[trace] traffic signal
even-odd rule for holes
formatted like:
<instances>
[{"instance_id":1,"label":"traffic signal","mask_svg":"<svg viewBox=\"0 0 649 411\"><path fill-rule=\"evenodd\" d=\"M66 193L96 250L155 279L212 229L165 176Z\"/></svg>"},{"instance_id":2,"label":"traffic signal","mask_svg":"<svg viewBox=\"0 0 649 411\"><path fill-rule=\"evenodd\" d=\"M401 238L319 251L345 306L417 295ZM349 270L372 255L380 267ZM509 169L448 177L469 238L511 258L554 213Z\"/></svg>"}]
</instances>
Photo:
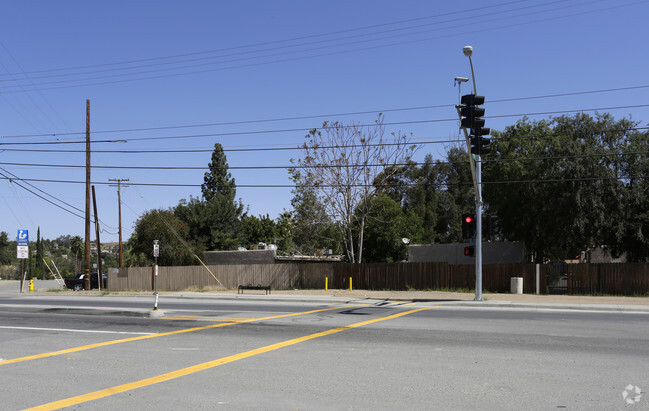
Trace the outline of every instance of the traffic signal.
<instances>
[{"instance_id":1,"label":"traffic signal","mask_svg":"<svg viewBox=\"0 0 649 411\"><path fill-rule=\"evenodd\" d=\"M471 214L462 214L462 235L464 239L469 239L475 237L475 215Z\"/></svg>"},{"instance_id":2,"label":"traffic signal","mask_svg":"<svg viewBox=\"0 0 649 411\"><path fill-rule=\"evenodd\" d=\"M498 220L497 216L493 215L489 215L488 217L487 215L487 228L488 238L491 240L495 240L498 234L499 229L498 224Z\"/></svg>"},{"instance_id":3,"label":"traffic signal","mask_svg":"<svg viewBox=\"0 0 649 411\"><path fill-rule=\"evenodd\" d=\"M490 135L490 129L484 127L485 121L483 117L485 113L485 108L476 107L485 103L485 96L478 96L474 94L469 94L461 97L461 103L460 110L462 127L470 130L471 153L479 155L490 153L490 146L489 148L490 139L482 136Z\"/></svg>"},{"instance_id":4,"label":"traffic signal","mask_svg":"<svg viewBox=\"0 0 649 411\"><path fill-rule=\"evenodd\" d=\"M471 257L475 255L475 250L474 246L468 246L464 247L464 255L468 257Z\"/></svg>"}]
</instances>

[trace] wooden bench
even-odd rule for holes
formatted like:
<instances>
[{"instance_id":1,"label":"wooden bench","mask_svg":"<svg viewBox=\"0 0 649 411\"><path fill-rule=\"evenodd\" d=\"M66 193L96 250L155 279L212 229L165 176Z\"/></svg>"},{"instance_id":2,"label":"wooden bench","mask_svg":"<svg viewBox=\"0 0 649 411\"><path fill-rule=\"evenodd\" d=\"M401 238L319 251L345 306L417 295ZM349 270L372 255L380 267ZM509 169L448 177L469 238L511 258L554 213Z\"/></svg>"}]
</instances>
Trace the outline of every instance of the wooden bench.
<instances>
[{"instance_id":1,"label":"wooden bench","mask_svg":"<svg viewBox=\"0 0 649 411\"><path fill-rule=\"evenodd\" d=\"M266 293L266 295L270 294L271 290L271 287L269 286L255 285L249 284L247 285L239 285L238 288L238 295L239 293L243 294L243 290L264 290Z\"/></svg>"}]
</instances>

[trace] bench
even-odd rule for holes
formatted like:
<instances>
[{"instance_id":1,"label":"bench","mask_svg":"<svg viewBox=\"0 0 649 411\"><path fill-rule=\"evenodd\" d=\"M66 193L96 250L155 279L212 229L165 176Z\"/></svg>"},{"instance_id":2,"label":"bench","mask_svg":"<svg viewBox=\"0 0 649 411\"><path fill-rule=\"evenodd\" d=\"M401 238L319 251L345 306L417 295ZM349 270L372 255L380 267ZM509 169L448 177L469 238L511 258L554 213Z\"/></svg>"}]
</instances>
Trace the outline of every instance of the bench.
<instances>
[{"instance_id":1,"label":"bench","mask_svg":"<svg viewBox=\"0 0 649 411\"><path fill-rule=\"evenodd\" d=\"M271 287L269 286L255 285L249 284L247 285L239 285L238 288L238 295L239 293L243 294L243 290L264 290L266 293L266 295L270 294L271 290Z\"/></svg>"}]
</instances>

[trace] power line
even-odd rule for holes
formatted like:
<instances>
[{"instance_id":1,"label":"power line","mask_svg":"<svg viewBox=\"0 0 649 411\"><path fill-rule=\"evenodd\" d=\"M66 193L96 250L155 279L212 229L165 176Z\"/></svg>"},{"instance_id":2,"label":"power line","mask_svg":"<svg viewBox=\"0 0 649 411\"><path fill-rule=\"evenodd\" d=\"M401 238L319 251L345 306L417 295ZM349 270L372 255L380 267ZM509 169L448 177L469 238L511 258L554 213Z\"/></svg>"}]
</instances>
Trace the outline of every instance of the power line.
<instances>
[{"instance_id":1,"label":"power line","mask_svg":"<svg viewBox=\"0 0 649 411\"><path fill-rule=\"evenodd\" d=\"M376 114L394 112L421 110L443 108L454 108L456 104L439 104L435 105L396 108L376 110L310 115L235 121L167 126L143 127L139 128L104 130L93 131L94 134L117 133L168 130L175 129L212 127L251 124L270 122L289 121L322 118L328 118L357 115ZM535 96L528 96L491 100L485 102L486 105L507 102L562 97L603 93L634 90L640 89L649 88L649 84L632 86L603 89L581 91L551 94ZM77 132L55 133L11 135L1 136L5 138L44 137L58 137L74 135L85 135L85 131ZM119 140L116 142L123 142L123 140ZM598 110L606 109L605 107Z\"/></svg>"},{"instance_id":2,"label":"power line","mask_svg":"<svg viewBox=\"0 0 649 411\"><path fill-rule=\"evenodd\" d=\"M44 195L49 197L65 205L66 206L83 214L85 211L49 193L41 189L30 183L28 179L19 178L16 174L9 171L1 167L0 166L0 170L4 171L4 173L0 172L3 177L11 182L19 181L23 182L28 186L36 190ZM61 206L34 192L25 187L21 186L21 185L17 183L15 184L42 199L74 215L86 219L78 214ZM114 227L109 226L100 219L99 218L99 222L105 226L112 229L117 229ZM10 173L10 176L6 175Z\"/></svg>"},{"instance_id":3,"label":"power line","mask_svg":"<svg viewBox=\"0 0 649 411\"><path fill-rule=\"evenodd\" d=\"M621 157L635 155L644 155L649 154L649 151L636 151L632 152L608 153L568 155L559 155L535 157L504 158L490 159L483 159L483 163L494 163L524 161L555 160L560 159L577 159L584 158ZM222 169L235 170L260 170L283 169L327 168L377 167L385 167L385 164L329 164L311 165L295 164L293 165L272 165L240 166L232 166L222 167ZM180 170L208 170L209 166L128 166L106 165L94 165L90 168L97 169L114 169L137 170L167 170L171 171ZM71 164L31 163L0 162L0 165L11 166L43 167L60 168L85 168L85 165ZM427 163L414 162L392 164L391 166L401 167L404 166L419 166ZM436 164L449 164L454 162L441 161Z\"/></svg>"},{"instance_id":4,"label":"power line","mask_svg":"<svg viewBox=\"0 0 649 411\"><path fill-rule=\"evenodd\" d=\"M180 63L210 60L225 57L230 57L306 46L334 42L356 38L396 32L460 21L467 25L467 20L475 19L486 16L499 15L516 11L542 7L553 4L564 2L567 0L556 0L550 2L506 10L501 10L474 16L468 16L412 26L393 28L386 30L334 38L273 47L218 55L214 56L186 59L125 67L121 67L90 71L38 76L32 76L31 79L83 75L105 72L130 70L149 67L180 64ZM175 70L200 66L226 63L259 58L302 52L311 50L299 50L292 52L276 53L268 55L241 59L230 60L212 63L198 64L190 66L173 67L168 69L152 70L143 72L122 74L117 76L149 73L158 71ZM213 51L194 53L188 55L209 54L217 52L238 50L252 48L251 46L243 46ZM458 14L461 12L453 12L440 15L407 20L411 21L427 19L448 15ZM320 48L337 47L360 42L350 42ZM392 38L407 35L420 34L431 30L417 33L407 33L386 38ZM465 11L474 11L487 8L492 8L492 5ZM361 42L384 40L386 37L366 40ZM394 23L388 23L379 26L400 24L405 21ZM154 59L158 61L162 59L166 60L180 56ZM284 43L288 41L286 41L271 42L271 44ZM6 81L19 81L23 79L7 79ZM324 37L322 36L314 35L305 38ZM127 64L114 63L110 66ZM574 7L574 5L569 5L561 8ZM542 11L544 12L557 10L557 9ZM96 77L91 79L104 78L106 77ZM602 0L596 0L589 3L596 2ZM187 55L179 57L190 57ZM51 83L39 83L43 84L53 84ZM89 79L78 80L84 81ZM11 73L14 75L19 73Z\"/></svg>"},{"instance_id":5,"label":"power line","mask_svg":"<svg viewBox=\"0 0 649 411\"><path fill-rule=\"evenodd\" d=\"M37 181L35 180L23 179L10 177L5 174L1 172L0 173L1 178L8 180L13 183L25 190L47 202L68 213L80 218L85 219L85 217L70 210L66 208L31 190L18 182Z\"/></svg>"},{"instance_id":6,"label":"power line","mask_svg":"<svg viewBox=\"0 0 649 411\"><path fill-rule=\"evenodd\" d=\"M298 57L282 59L271 61L216 68L169 74L159 75L154 75L130 79L114 80L110 80L91 83L46 87L41 88L38 90L47 90L76 87L111 84L165 78L225 70L235 69L270 64L274 64L334 55L345 54L387 47L391 47L406 44L428 41L440 38L449 37L453 35L466 35L486 31L513 27L554 20L562 18L570 17L635 5L644 2L642 1L636 2L599 9L586 11L511 24L483 29L479 29L462 33L404 41L365 47L349 50L338 51ZM64 83L94 80L111 77L109 76L63 81L57 83ZM125 75L147 74L145 71L140 73L130 73ZM493 20L500 20L513 17L512 16L499 18ZM374 39L366 41L375 41L384 39ZM41 84L50 84L58 82L40 83ZM5 93L13 93L14 91L9 90ZM36 91L31 89L23 91ZM538 14L536 13L526 13L529 14Z\"/></svg>"},{"instance_id":7,"label":"power line","mask_svg":"<svg viewBox=\"0 0 649 411\"><path fill-rule=\"evenodd\" d=\"M483 181L483 184L499 184L522 183L538 183L563 182L610 180L648 179L649 176L637 175L630 175L628 176L602 177L581 177L571 178L549 179L512 180L494 181ZM313 187L311 186L289 184L243 184L235 186L238 188L282 188ZM149 187L201 187L201 184L151 183L128 183L132 186ZM394 187L417 186L421 183L397 183L393 184L351 184L352 187ZM60 180L36 179L10 179L4 176L0 179L7 179L15 182L16 180L25 181L34 181L56 183L85 184L85 181ZM472 185L472 182L464 183L435 183L441 186L466 185ZM334 187L337 185L325 185L318 185L318 187ZM91 184L110 184L105 182L94 182Z\"/></svg>"},{"instance_id":8,"label":"power line","mask_svg":"<svg viewBox=\"0 0 649 411\"><path fill-rule=\"evenodd\" d=\"M126 138L115 140L97 140L91 142L93 143L121 143L138 141L203 138L210 137L220 137L250 135L301 132L308 132L312 130L325 130L333 126L326 127L258 130L252 131L209 133L187 135L177 135L150 137L144 137ZM637 105L633 105L575 109L552 111L522 113L485 116L486 119L522 117L571 113L594 112L609 110L616 110L649 107L649 104L641 104ZM408 121L392 122L377 124L360 124L340 125L341 128L352 128L356 127L361 128L381 126L409 125L418 124L427 124L443 122L458 122L457 118L417 120ZM0 146L9 145L48 144L85 144L85 140L80 140L76 141L29 142L1 142ZM4 138L34 137L43 135L16 135L14 136L4 136Z\"/></svg>"},{"instance_id":9,"label":"power line","mask_svg":"<svg viewBox=\"0 0 649 411\"><path fill-rule=\"evenodd\" d=\"M480 7L459 11L409 19L373 25L341 30L325 33L315 34L290 38L282 40L277 40L232 47L211 50L165 56L131 60L118 62L72 67L43 70L27 72L25 74L34 74L52 71L61 71L94 68L145 62L177 58L235 50L264 46L282 43L334 35L400 24L457 14L466 12L498 7L510 4L525 2L529 0L517 0L498 4ZM24 73L8 73L5 75L16 75Z\"/></svg>"}]
</instances>

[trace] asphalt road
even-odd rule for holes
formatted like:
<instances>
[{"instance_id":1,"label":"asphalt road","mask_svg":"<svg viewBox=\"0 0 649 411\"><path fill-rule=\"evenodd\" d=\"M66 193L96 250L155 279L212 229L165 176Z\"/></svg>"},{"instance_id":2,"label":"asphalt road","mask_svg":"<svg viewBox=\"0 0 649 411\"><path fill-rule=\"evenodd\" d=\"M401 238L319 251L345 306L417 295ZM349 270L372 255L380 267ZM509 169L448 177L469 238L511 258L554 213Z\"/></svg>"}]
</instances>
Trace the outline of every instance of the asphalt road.
<instances>
[{"instance_id":1,"label":"asphalt road","mask_svg":"<svg viewBox=\"0 0 649 411\"><path fill-rule=\"evenodd\" d=\"M635 393L635 386L649 388L649 318L648 314L463 308L432 303L400 304L367 301L347 304L241 301L165 300L166 316L158 319L138 317L137 309L150 306L151 298L86 298L72 297L10 298L0 299L0 383L3 409L12 410L44 405L43 409L157 409L492 409L649 409L649 395ZM106 310L70 311L51 308L58 303L63 306L89 307L93 304L105 305ZM622 392L630 385L634 387L627 399L639 397L637 403L627 404Z\"/></svg>"}]
</instances>

